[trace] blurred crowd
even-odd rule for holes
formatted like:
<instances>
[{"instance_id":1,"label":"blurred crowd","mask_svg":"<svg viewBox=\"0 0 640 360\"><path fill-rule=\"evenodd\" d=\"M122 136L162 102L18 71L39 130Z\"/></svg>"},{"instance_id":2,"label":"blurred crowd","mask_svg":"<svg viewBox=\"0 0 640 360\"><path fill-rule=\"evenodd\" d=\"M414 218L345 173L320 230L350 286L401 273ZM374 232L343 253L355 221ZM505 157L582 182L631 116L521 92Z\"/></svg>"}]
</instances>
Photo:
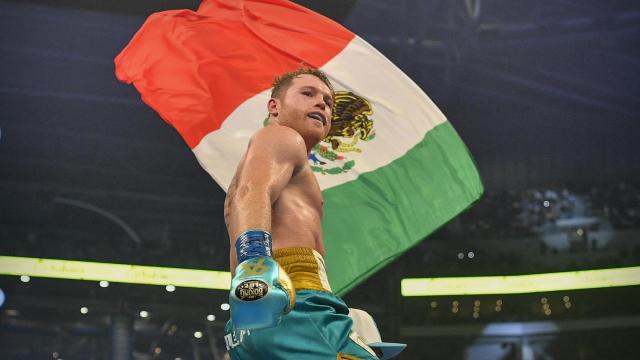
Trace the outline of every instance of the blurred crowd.
<instances>
[{"instance_id":1,"label":"blurred crowd","mask_svg":"<svg viewBox=\"0 0 640 360\"><path fill-rule=\"evenodd\" d=\"M476 237L508 237L527 236L554 224L559 220L595 216L609 221L614 228L640 228L640 182L627 183L605 184L582 189L565 187L532 188L521 191L508 190L497 192L487 191L479 201L459 217L458 221L453 224L462 235Z\"/></svg>"},{"instance_id":2,"label":"blurred crowd","mask_svg":"<svg viewBox=\"0 0 640 360\"><path fill-rule=\"evenodd\" d=\"M640 181L633 183L620 183L597 187L592 187L589 192L588 197L590 205L590 211L595 216L601 216L607 218L612 224L614 228L625 229L640 227Z\"/></svg>"}]
</instances>

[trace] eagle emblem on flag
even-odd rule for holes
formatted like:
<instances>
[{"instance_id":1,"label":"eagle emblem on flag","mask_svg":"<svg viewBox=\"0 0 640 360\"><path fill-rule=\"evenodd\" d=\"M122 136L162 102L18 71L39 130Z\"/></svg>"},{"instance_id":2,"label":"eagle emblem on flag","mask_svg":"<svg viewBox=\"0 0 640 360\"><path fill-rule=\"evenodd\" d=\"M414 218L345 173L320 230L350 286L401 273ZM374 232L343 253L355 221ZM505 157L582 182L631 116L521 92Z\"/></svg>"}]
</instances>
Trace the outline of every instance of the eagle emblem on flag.
<instances>
[{"instance_id":1,"label":"eagle emblem on flag","mask_svg":"<svg viewBox=\"0 0 640 360\"><path fill-rule=\"evenodd\" d=\"M370 141L375 138L374 123L370 117L373 113L373 108L368 100L350 91L335 91L332 120L332 125L328 136L313 148L309 155L312 170L317 173L334 175L346 172L355 166L355 160L349 160L348 153L361 153L362 149L357 146L360 141ZM341 161L337 164L330 164L336 161Z\"/></svg>"}]
</instances>

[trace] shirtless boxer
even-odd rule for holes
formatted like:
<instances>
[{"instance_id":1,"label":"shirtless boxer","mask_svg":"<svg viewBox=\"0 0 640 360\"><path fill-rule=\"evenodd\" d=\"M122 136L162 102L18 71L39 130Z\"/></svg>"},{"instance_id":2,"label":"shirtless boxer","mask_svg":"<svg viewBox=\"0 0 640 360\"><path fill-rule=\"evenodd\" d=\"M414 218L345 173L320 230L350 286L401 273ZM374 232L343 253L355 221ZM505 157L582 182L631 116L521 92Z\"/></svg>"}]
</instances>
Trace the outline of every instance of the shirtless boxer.
<instances>
[{"instance_id":1,"label":"shirtless boxer","mask_svg":"<svg viewBox=\"0 0 640 360\"><path fill-rule=\"evenodd\" d=\"M253 135L229 188L225 204L225 218L230 238L230 266L233 277L230 294L231 318L225 328L225 340L232 359L377 359L374 353L353 331L348 308L343 301L331 292L324 266L324 248L321 225L323 202L319 185L308 163L308 153L330 132L334 90L325 74L314 69L300 69L283 75L276 80L267 108L269 113L268 124Z\"/></svg>"}]
</instances>

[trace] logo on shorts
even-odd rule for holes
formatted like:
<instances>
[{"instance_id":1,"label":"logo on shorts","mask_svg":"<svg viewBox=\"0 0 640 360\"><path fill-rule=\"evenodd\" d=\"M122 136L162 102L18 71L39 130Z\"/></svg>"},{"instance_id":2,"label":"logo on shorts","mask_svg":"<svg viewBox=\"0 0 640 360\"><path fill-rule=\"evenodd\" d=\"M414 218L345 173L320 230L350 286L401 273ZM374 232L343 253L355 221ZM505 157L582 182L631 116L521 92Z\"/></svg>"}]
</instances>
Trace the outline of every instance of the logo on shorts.
<instances>
[{"instance_id":1,"label":"logo on shorts","mask_svg":"<svg viewBox=\"0 0 640 360\"><path fill-rule=\"evenodd\" d=\"M251 280L246 280L242 282L236 287L235 294L238 299L245 301L252 301L260 299L264 297L268 292L268 285L264 282L260 280L253 279Z\"/></svg>"},{"instance_id":2,"label":"logo on shorts","mask_svg":"<svg viewBox=\"0 0 640 360\"><path fill-rule=\"evenodd\" d=\"M236 347L241 344L245 337L250 335L250 331L248 330L242 330L236 331L234 330L224 336L225 345L227 350L230 350Z\"/></svg>"},{"instance_id":3,"label":"logo on shorts","mask_svg":"<svg viewBox=\"0 0 640 360\"><path fill-rule=\"evenodd\" d=\"M313 148L309 155L312 170L319 173L333 175L345 173L355 166L355 160L349 159L349 153L361 153L362 149L358 147L360 141L371 141L376 137L373 128L373 120L368 117L374 113L370 102L364 98L349 91L336 91L335 94L331 128L328 136Z\"/></svg>"}]
</instances>

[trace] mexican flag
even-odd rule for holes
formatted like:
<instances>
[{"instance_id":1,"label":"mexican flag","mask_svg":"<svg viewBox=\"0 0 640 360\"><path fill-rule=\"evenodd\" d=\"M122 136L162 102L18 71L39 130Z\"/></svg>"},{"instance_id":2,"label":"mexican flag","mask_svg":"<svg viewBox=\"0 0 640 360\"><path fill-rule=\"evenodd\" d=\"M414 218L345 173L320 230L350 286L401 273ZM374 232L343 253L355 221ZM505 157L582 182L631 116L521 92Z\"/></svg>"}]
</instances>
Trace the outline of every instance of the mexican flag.
<instances>
[{"instance_id":1,"label":"mexican flag","mask_svg":"<svg viewBox=\"0 0 640 360\"><path fill-rule=\"evenodd\" d=\"M276 75L304 66L318 68L327 73L336 90L333 126L330 135L310 152L309 164L317 176L325 201L323 227L328 275L333 291L342 294L412 247L478 199L484 189L470 154L451 124L431 100L413 81L368 43L337 23L303 7L283 0L204 0L197 10L172 10L152 14L115 60L117 78L136 87L145 102L180 133L202 166L223 189L227 189L251 135L264 125L271 85ZM226 246L226 238L219 246Z\"/></svg>"}]
</instances>

